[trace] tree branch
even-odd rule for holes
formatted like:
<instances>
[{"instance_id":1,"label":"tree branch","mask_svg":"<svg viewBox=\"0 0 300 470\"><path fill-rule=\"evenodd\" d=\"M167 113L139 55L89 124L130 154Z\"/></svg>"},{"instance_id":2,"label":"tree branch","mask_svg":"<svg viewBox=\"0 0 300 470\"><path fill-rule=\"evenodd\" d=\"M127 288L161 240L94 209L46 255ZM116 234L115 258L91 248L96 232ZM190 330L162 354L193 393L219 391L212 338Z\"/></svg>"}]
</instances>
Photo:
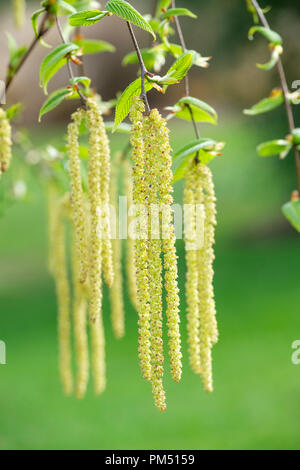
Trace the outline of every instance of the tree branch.
<instances>
[{"instance_id":1,"label":"tree branch","mask_svg":"<svg viewBox=\"0 0 300 470\"><path fill-rule=\"evenodd\" d=\"M127 24L131 38L135 48L138 58L140 66L141 72L141 93L140 98L144 101L145 105L146 113L149 114L151 110L149 104L147 96L145 89L145 77L148 73L148 72L145 66L139 46L132 27L130 22L127 21Z\"/></svg>"},{"instance_id":2,"label":"tree branch","mask_svg":"<svg viewBox=\"0 0 300 470\"><path fill-rule=\"evenodd\" d=\"M294 132L295 126L295 122L293 113L292 106L289 99L289 90L287 82L286 76L281 58L279 58L277 62L277 67L284 97L285 105L287 116L290 133ZM269 24L261 8L256 0L251 0L253 5L256 10L260 20L263 26L268 29L271 29ZM293 146L295 162L299 193L300 191L300 159L299 152L295 143Z\"/></svg>"},{"instance_id":3,"label":"tree branch","mask_svg":"<svg viewBox=\"0 0 300 470\"><path fill-rule=\"evenodd\" d=\"M61 39L64 44L66 44L66 41L64 37L60 23L58 18L56 14L55 21L56 19L56 22L57 28ZM67 66L70 79L72 80L74 79L74 75L72 67L69 58L67 58ZM80 98L83 108L86 108L86 98L82 93L78 86L77 89L77 91L80 97Z\"/></svg>"},{"instance_id":4,"label":"tree branch","mask_svg":"<svg viewBox=\"0 0 300 470\"><path fill-rule=\"evenodd\" d=\"M46 23L49 18L49 12L46 12L41 23L38 34L33 40L31 44L29 46L26 52L22 57L16 69L12 75L10 75L9 71L9 67L8 69L7 76L5 82L6 87L5 85L6 92L8 91L15 77L22 67L27 60L30 55L41 38L48 32L50 28L46 27Z\"/></svg>"}]
</instances>

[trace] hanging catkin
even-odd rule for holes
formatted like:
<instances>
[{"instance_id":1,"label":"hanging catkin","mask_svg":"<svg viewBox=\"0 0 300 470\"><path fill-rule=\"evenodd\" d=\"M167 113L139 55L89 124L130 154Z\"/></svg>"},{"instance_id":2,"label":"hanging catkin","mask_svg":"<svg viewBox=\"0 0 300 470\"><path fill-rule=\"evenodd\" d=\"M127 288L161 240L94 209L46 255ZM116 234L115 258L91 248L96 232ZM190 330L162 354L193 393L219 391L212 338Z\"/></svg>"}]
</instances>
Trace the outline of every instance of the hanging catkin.
<instances>
[{"instance_id":1,"label":"hanging catkin","mask_svg":"<svg viewBox=\"0 0 300 470\"><path fill-rule=\"evenodd\" d=\"M66 395L71 395L73 388L73 379L71 365L71 325L70 302L70 289L69 285L67 265L65 224L64 221L66 210L66 199L61 200L57 198L57 206L54 229L53 233L54 237L53 268L53 272L55 280L58 305L58 321L59 343L59 367L61 379L64 391Z\"/></svg>"},{"instance_id":2,"label":"hanging catkin","mask_svg":"<svg viewBox=\"0 0 300 470\"><path fill-rule=\"evenodd\" d=\"M151 114L153 126L156 130L156 144L159 151L157 157L161 164L159 175L160 176L159 183L162 213L162 242L164 257L165 281L165 287L167 294L167 319L169 342L169 353L172 377L176 382L180 381L182 370L181 355L181 343L179 326L180 322L179 311L179 300L177 279L178 275L177 268L177 258L175 244L175 234L173 222L173 212L171 206L173 202L173 188L172 183L173 179L172 168L171 148L169 141L169 131L167 127L166 120L162 118L157 110L153 110Z\"/></svg>"},{"instance_id":3,"label":"hanging catkin","mask_svg":"<svg viewBox=\"0 0 300 470\"><path fill-rule=\"evenodd\" d=\"M188 218L185 218L185 239L186 261L187 270L186 281L187 316L188 343L189 347L189 358L190 364L194 372L198 374L201 372L200 351L200 346L199 329L200 323L199 300L199 282L197 258L197 251L195 246L196 228L196 191L197 183L195 163L193 162L191 167L186 175L184 193L184 209L188 214Z\"/></svg>"},{"instance_id":4,"label":"hanging catkin","mask_svg":"<svg viewBox=\"0 0 300 470\"><path fill-rule=\"evenodd\" d=\"M79 281L79 264L77 259L75 239L73 235L72 258L73 288L73 313L74 331L75 345L77 369L76 382L76 397L80 399L84 397L87 387L89 375L88 337L87 332L87 299L84 287Z\"/></svg>"},{"instance_id":5,"label":"hanging catkin","mask_svg":"<svg viewBox=\"0 0 300 470\"><path fill-rule=\"evenodd\" d=\"M79 127L81 122L84 117L84 111L79 108L72 116L72 121L68 126L68 133L67 150L69 158L70 173L71 195L72 222L74 227L74 231L76 251L76 255L79 261L79 279L81 283L85 282L87 278L88 264L87 242L86 229L86 222L83 201L83 194L81 172L79 153Z\"/></svg>"},{"instance_id":6,"label":"hanging catkin","mask_svg":"<svg viewBox=\"0 0 300 470\"><path fill-rule=\"evenodd\" d=\"M91 141L95 143L97 140L97 152L99 153L100 167L100 172L101 176L100 181L100 198L98 203L102 221L99 230L101 234L102 266L105 282L109 288L112 286L114 280L111 235L109 203L110 185L110 154L109 143L100 109L95 99L90 99L88 103L89 109L88 114L90 117L88 120L89 129L91 137Z\"/></svg>"},{"instance_id":7,"label":"hanging catkin","mask_svg":"<svg viewBox=\"0 0 300 470\"><path fill-rule=\"evenodd\" d=\"M136 274L134 246L134 241L132 237L132 234L128 231L126 243L126 275L129 294L130 299L133 306L137 311L137 293ZM131 209L133 206L133 197L132 174L132 167L128 159L124 159L123 162L124 191L127 198L128 213L130 213ZM131 218L128 215L128 226L131 222Z\"/></svg>"},{"instance_id":8,"label":"hanging catkin","mask_svg":"<svg viewBox=\"0 0 300 470\"><path fill-rule=\"evenodd\" d=\"M204 389L209 392L213 392L212 365L212 345L217 342L218 337L214 296L213 287L213 268L214 254L213 245L215 241L214 236L216 221L215 194L211 171L207 166L199 163L197 166L197 185L198 189L196 199L197 204L204 204L205 213L204 234L204 245L198 254L198 263L200 310L200 346L201 374Z\"/></svg>"},{"instance_id":9,"label":"hanging catkin","mask_svg":"<svg viewBox=\"0 0 300 470\"><path fill-rule=\"evenodd\" d=\"M97 126L98 122L95 113L95 108L93 100L89 100L88 104L87 119L87 123L90 130L89 147L89 160L88 187L90 207L90 222L89 245L89 278L90 300L90 311L89 315L92 322L101 317L102 299L102 260L101 251L102 247L101 232L101 224L102 220L99 206L101 193L100 190L101 169L100 136Z\"/></svg>"},{"instance_id":10,"label":"hanging catkin","mask_svg":"<svg viewBox=\"0 0 300 470\"><path fill-rule=\"evenodd\" d=\"M112 324L114 333L117 338L122 338L125 333L125 318L123 298L122 266L122 244L118 232L119 221L118 214L119 209L118 200L118 170L123 156L122 152L118 152L115 156L114 161L114 165L111 177L111 202L115 208L116 220L116 232L115 237L112 241L113 253L114 277L114 282L109 292L110 296L111 312Z\"/></svg>"},{"instance_id":11,"label":"hanging catkin","mask_svg":"<svg viewBox=\"0 0 300 470\"><path fill-rule=\"evenodd\" d=\"M148 231L149 241L148 253L149 257L148 278L150 294L150 325L151 339L152 387L155 404L160 411L164 411L166 407L165 398L165 394L162 381L164 369L163 343L162 316L162 263L161 256L162 244L159 231L159 219L158 222L158 234L154 233L156 228L154 222L155 210L158 206L158 194L159 188L158 183L158 179L160 168L160 162L158 158L159 153L159 149L156 138L156 113L154 109L149 116L144 118L144 126L143 130L145 155L145 184L149 193L147 201L148 210L147 211L153 221L153 225L149 223Z\"/></svg>"},{"instance_id":12,"label":"hanging catkin","mask_svg":"<svg viewBox=\"0 0 300 470\"><path fill-rule=\"evenodd\" d=\"M99 112L97 104L93 99L88 99L87 122L90 134L89 143L89 160L88 187L90 208L89 233L89 292L90 296L89 311L89 315L91 322L92 362L92 368L94 383L94 389L96 394L100 394L105 388L106 381L105 374L105 341L102 314L102 256L103 252L102 247L102 226L101 207L98 206L101 204L101 139L105 131L101 124L102 118L99 120Z\"/></svg>"},{"instance_id":13,"label":"hanging catkin","mask_svg":"<svg viewBox=\"0 0 300 470\"><path fill-rule=\"evenodd\" d=\"M139 221L138 233L136 233L135 248L136 279L137 287L138 322L139 326L139 355L141 371L145 379L151 381L151 362L150 339L150 298L148 276L148 249L147 216L144 209L147 201L148 189L145 185L145 177L144 173L145 163L143 132L143 113L145 109L144 103L139 99L135 97L130 113L130 118L132 122L132 131L131 136L133 168L133 200L135 205L137 205L137 212L136 216Z\"/></svg>"},{"instance_id":14,"label":"hanging catkin","mask_svg":"<svg viewBox=\"0 0 300 470\"><path fill-rule=\"evenodd\" d=\"M7 119L6 112L0 107L0 177L2 172L6 172L9 168L12 156L12 152L11 147L12 149L11 126L9 120Z\"/></svg>"},{"instance_id":15,"label":"hanging catkin","mask_svg":"<svg viewBox=\"0 0 300 470\"><path fill-rule=\"evenodd\" d=\"M16 26L19 28L23 27L23 26L25 22L26 0L13 0L13 6L14 18Z\"/></svg>"}]
</instances>

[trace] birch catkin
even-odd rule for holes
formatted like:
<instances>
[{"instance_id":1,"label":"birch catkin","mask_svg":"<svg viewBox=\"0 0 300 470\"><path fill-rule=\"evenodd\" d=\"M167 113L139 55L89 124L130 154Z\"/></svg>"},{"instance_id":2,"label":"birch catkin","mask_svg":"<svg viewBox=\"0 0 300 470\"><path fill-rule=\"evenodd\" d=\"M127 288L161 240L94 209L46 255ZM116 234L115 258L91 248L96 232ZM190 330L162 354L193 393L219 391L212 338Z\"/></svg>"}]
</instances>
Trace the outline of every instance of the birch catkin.
<instances>
[{"instance_id":1,"label":"birch catkin","mask_svg":"<svg viewBox=\"0 0 300 470\"><path fill-rule=\"evenodd\" d=\"M132 122L132 132L131 136L133 168L133 199L138 208L137 213L137 217L139 220L139 231L135 244L135 253L137 292L138 318L139 330L139 355L141 371L145 379L151 381L151 362L150 339L150 298L148 276L148 261L147 218L143 212L145 205L147 195L147 191L145 187L145 178L144 171L145 163L143 133L143 113L145 109L144 103L136 97L130 112L130 118Z\"/></svg>"},{"instance_id":2,"label":"birch catkin","mask_svg":"<svg viewBox=\"0 0 300 470\"><path fill-rule=\"evenodd\" d=\"M101 194L100 184L101 174L101 164L100 141L101 137L97 128L98 120L95 111L95 103L90 99L88 103L87 121L90 132L89 145L89 162L88 185L90 208L90 223L89 246L89 278L90 300L90 319L93 323L101 316L102 300L102 257L101 224L102 220L99 205Z\"/></svg>"},{"instance_id":3,"label":"birch catkin","mask_svg":"<svg viewBox=\"0 0 300 470\"><path fill-rule=\"evenodd\" d=\"M137 311L137 290L136 275L134 242L132 234L128 232L126 243L126 274L129 296L133 306ZM124 158L123 165L124 191L127 198L127 203L128 211L129 213L133 205L133 197L132 174L132 168L130 162ZM130 217L128 217L128 221L130 224Z\"/></svg>"},{"instance_id":4,"label":"birch catkin","mask_svg":"<svg viewBox=\"0 0 300 470\"><path fill-rule=\"evenodd\" d=\"M213 269L214 253L213 249L214 239L214 229L216 222L215 195L211 172L209 168L202 164L197 164L197 184L198 188L197 203L204 203L205 212L204 235L204 245L198 254L198 260L200 311L200 344L201 374L204 389L209 392L213 392L212 363L212 345L218 340L215 306L213 288Z\"/></svg>"},{"instance_id":5,"label":"birch catkin","mask_svg":"<svg viewBox=\"0 0 300 470\"><path fill-rule=\"evenodd\" d=\"M166 407L165 394L162 381L164 369L163 343L162 306L162 266L161 253L162 245L159 232L157 240L152 232L152 225L149 224L148 234L149 238L149 274L150 304L150 323L151 339L152 385L153 394L156 406L160 411L164 411ZM153 121L153 115L155 115L155 111L151 111L150 116L144 118L144 145L146 158L145 161L145 185L148 192L147 204L148 206L148 215L151 215L152 222L152 214L151 210L158 206L158 180L160 168L160 163L157 157L157 153L155 119ZM158 230L159 228L159 219L158 221Z\"/></svg>"},{"instance_id":6,"label":"birch catkin","mask_svg":"<svg viewBox=\"0 0 300 470\"><path fill-rule=\"evenodd\" d=\"M1 107L0 109L0 175L8 170L11 162L12 154L12 139L11 134L12 134L10 122L7 118L6 113Z\"/></svg>"},{"instance_id":7,"label":"birch catkin","mask_svg":"<svg viewBox=\"0 0 300 470\"><path fill-rule=\"evenodd\" d=\"M83 283L87 280L88 262L86 226L85 214L83 204L83 195L81 173L79 153L79 144L78 140L79 136L79 126L84 116L84 111L80 109L73 113L72 117L72 121L68 126L68 133L67 150L69 158L70 172L71 196L72 222L74 227L74 231L76 251L79 262L79 281Z\"/></svg>"},{"instance_id":8,"label":"birch catkin","mask_svg":"<svg viewBox=\"0 0 300 470\"><path fill-rule=\"evenodd\" d=\"M186 288L187 310L187 322L189 353L189 358L190 364L194 372L198 374L201 372L200 351L200 344L199 331L200 323L199 300L199 280L197 258L197 251L195 245L196 239L196 196L195 192L197 187L195 163L194 162L186 175L184 194L184 210L188 212L188 217L185 218L185 235L186 261L187 269Z\"/></svg>"},{"instance_id":9,"label":"birch catkin","mask_svg":"<svg viewBox=\"0 0 300 470\"><path fill-rule=\"evenodd\" d=\"M100 184L99 193L100 197L98 202L101 215L101 224L99 227L99 235L101 232L102 270L103 268L104 280L108 287L112 286L114 278L112 251L109 205L110 183L110 153L109 144L103 120L97 101L93 99L88 99L88 122L91 139L91 143L94 147L95 151L98 152L100 169Z\"/></svg>"},{"instance_id":10,"label":"birch catkin","mask_svg":"<svg viewBox=\"0 0 300 470\"><path fill-rule=\"evenodd\" d=\"M106 376L105 353L105 340L103 323L102 316L96 318L95 322L91 323L90 329L91 329L92 360L92 370L94 385L94 391L96 395L100 395L105 390L106 384Z\"/></svg>"},{"instance_id":11,"label":"birch catkin","mask_svg":"<svg viewBox=\"0 0 300 470\"><path fill-rule=\"evenodd\" d=\"M15 23L18 28L22 28L25 22L25 21L26 1L24 0L13 0L13 8Z\"/></svg>"},{"instance_id":12,"label":"birch catkin","mask_svg":"<svg viewBox=\"0 0 300 470\"><path fill-rule=\"evenodd\" d=\"M57 200L58 207L56 213L54 234L55 248L53 255L54 267L54 273L58 304L58 320L59 342L59 367L61 379L64 391L66 395L71 395L73 388L73 379L71 365L71 337L70 290L68 278L67 267L66 245L64 220L65 204L65 200Z\"/></svg>"},{"instance_id":13,"label":"birch catkin","mask_svg":"<svg viewBox=\"0 0 300 470\"><path fill-rule=\"evenodd\" d=\"M111 310L112 324L114 333L117 338L122 338L125 333L125 318L123 296L122 266L122 245L118 232L119 221L118 214L118 174L117 170L119 167L123 154L119 151L114 158L114 169L111 176L111 202L114 206L116 215L116 232L115 237L112 241L113 253L114 283L109 291L110 297Z\"/></svg>"},{"instance_id":14,"label":"birch catkin","mask_svg":"<svg viewBox=\"0 0 300 470\"><path fill-rule=\"evenodd\" d=\"M161 165L159 174L160 176L159 183L162 214L162 235L163 239L162 243L164 256L165 280L165 287L167 294L167 319L169 342L169 353L172 377L176 382L180 381L182 370L181 355L181 343L179 326L180 322L179 311L179 300L177 279L178 275L177 268L177 260L175 244L175 234L174 230L172 208L173 198L173 194L172 180L173 182L171 150L169 140L169 131L167 127L166 120L162 118L157 110L152 110L151 115L153 125L156 130L156 142L159 152L157 156Z\"/></svg>"},{"instance_id":15,"label":"birch catkin","mask_svg":"<svg viewBox=\"0 0 300 470\"><path fill-rule=\"evenodd\" d=\"M79 281L79 264L77 258L75 243L73 239L72 256L73 286L74 293L73 308L74 335L77 367L76 386L76 397L80 399L84 397L87 387L89 375L88 337L87 332L87 300L84 286Z\"/></svg>"}]
</instances>

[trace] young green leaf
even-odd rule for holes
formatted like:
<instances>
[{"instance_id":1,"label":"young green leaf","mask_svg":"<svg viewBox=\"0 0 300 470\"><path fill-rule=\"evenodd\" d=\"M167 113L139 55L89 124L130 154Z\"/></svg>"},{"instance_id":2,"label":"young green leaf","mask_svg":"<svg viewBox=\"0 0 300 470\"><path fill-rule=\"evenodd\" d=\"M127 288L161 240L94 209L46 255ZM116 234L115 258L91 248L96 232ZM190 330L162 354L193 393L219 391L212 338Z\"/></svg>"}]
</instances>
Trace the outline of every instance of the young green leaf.
<instances>
[{"instance_id":1,"label":"young green leaf","mask_svg":"<svg viewBox=\"0 0 300 470\"><path fill-rule=\"evenodd\" d=\"M175 16L187 16L193 18L197 18L197 15L196 15L188 9L186 8L172 8L163 13L162 18L164 19L168 19Z\"/></svg>"},{"instance_id":2,"label":"young green leaf","mask_svg":"<svg viewBox=\"0 0 300 470\"><path fill-rule=\"evenodd\" d=\"M257 147L257 151L259 156L266 157L284 154L284 155L291 149L292 145L292 143L287 140L283 139L277 139L279 140L274 140L266 142L261 144Z\"/></svg>"},{"instance_id":3,"label":"young green leaf","mask_svg":"<svg viewBox=\"0 0 300 470\"><path fill-rule=\"evenodd\" d=\"M174 183L178 181L183 178L186 172L189 163L196 155L201 149L208 149L212 148L217 144L214 140L202 138L188 144L174 154L173 159L173 181Z\"/></svg>"},{"instance_id":4,"label":"young green leaf","mask_svg":"<svg viewBox=\"0 0 300 470\"><path fill-rule=\"evenodd\" d=\"M76 8L66 1L62 0L58 0L58 13L59 15L68 14L73 14L77 12Z\"/></svg>"},{"instance_id":5,"label":"young green leaf","mask_svg":"<svg viewBox=\"0 0 300 470\"><path fill-rule=\"evenodd\" d=\"M71 85L78 84L82 84L85 88L89 88L91 81L92 80L88 77L82 76L78 77L77 77L70 79L70 80Z\"/></svg>"},{"instance_id":6,"label":"young green leaf","mask_svg":"<svg viewBox=\"0 0 300 470\"><path fill-rule=\"evenodd\" d=\"M107 4L106 3L106 8L110 13L114 14L127 21L152 34L153 38L156 39L156 36L151 26L147 20L133 7L129 3L124 0L109 0Z\"/></svg>"},{"instance_id":7,"label":"young green leaf","mask_svg":"<svg viewBox=\"0 0 300 470\"><path fill-rule=\"evenodd\" d=\"M131 83L125 90L120 97L117 104L115 114L115 121L114 125L113 132L115 132L121 122L125 119L129 112L132 105L133 97L141 95L141 78L138 79ZM146 92L151 90L153 88L153 84L147 81L146 79L145 84L145 88Z\"/></svg>"},{"instance_id":8,"label":"young green leaf","mask_svg":"<svg viewBox=\"0 0 300 470\"><path fill-rule=\"evenodd\" d=\"M177 116L186 119L191 120L190 112L188 108L190 107L192 110L194 115L194 119L199 122L202 121L211 122L209 123L215 124L217 123L218 117L217 113L214 108L205 102L193 97L184 97L177 103L180 105L185 105L183 111L183 116ZM188 110L189 118L184 117L186 109Z\"/></svg>"},{"instance_id":9,"label":"young green leaf","mask_svg":"<svg viewBox=\"0 0 300 470\"><path fill-rule=\"evenodd\" d=\"M276 89L278 90L273 90L273 91L269 97L263 99L249 109L245 109L243 112L247 115L256 115L268 112L278 107L282 104L284 103L284 98L283 93L281 89Z\"/></svg>"},{"instance_id":10,"label":"young green leaf","mask_svg":"<svg viewBox=\"0 0 300 470\"><path fill-rule=\"evenodd\" d=\"M270 29L260 26L253 26L249 31L248 36L251 41L254 37L254 34L257 32L264 36L271 44L276 45L282 45L282 39L280 35L276 32Z\"/></svg>"},{"instance_id":11,"label":"young green leaf","mask_svg":"<svg viewBox=\"0 0 300 470\"><path fill-rule=\"evenodd\" d=\"M84 10L86 11L81 11L70 16L69 19L69 24L76 27L79 26L87 26L92 25L96 23L108 15L108 11L92 10Z\"/></svg>"},{"instance_id":12,"label":"young green leaf","mask_svg":"<svg viewBox=\"0 0 300 470\"><path fill-rule=\"evenodd\" d=\"M180 81L185 77L192 65L193 61L193 54L189 52L185 52L187 53L182 54L175 62L168 71L166 75L167 77L171 77L176 79Z\"/></svg>"},{"instance_id":13,"label":"young green leaf","mask_svg":"<svg viewBox=\"0 0 300 470\"><path fill-rule=\"evenodd\" d=\"M66 64L68 59L67 56L71 53L73 53L79 49L79 46L73 43L65 43L67 44L62 44L57 47L47 55L44 59L41 64L40 73L40 84L43 88L46 95L47 93L47 85L49 81L55 74L60 68Z\"/></svg>"},{"instance_id":14,"label":"young green leaf","mask_svg":"<svg viewBox=\"0 0 300 470\"><path fill-rule=\"evenodd\" d=\"M105 52L115 52L115 46L105 41L92 39L78 39L80 40L75 39L74 42L76 44L83 50L83 54L88 55L100 53Z\"/></svg>"},{"instance_id":15,"label":"young green leaf","mask_svg":"<svg viewBox=\"0 0 300 470\"><path fill-rule=\"evenodd\" d=\"M171 3L171 0L159 0L157 6L155 16L159 18L162 13L163 12L168 9Z\"/></svg>"},{"instance_id":16,"label":"young green leaf","mask_svg":"<svg viewBox=\"0 0 300 470\"><path fill-rule=\"evenodd\" d=\"M297 145L300 145L300 128L296 128L292 131L292 135L293 143Z\"/></svg>"},{"instance_id":17,"label":"young green leaf","mask_svg":"<svg viewBox=\"0 0 300 470\"><path fill-rule=\"evenodd\" d=\"M297 201L293 202L289 202L285 204L282 208L282 211L284 215L294 228L299 232L300 232L300 201Z\"/></svg>"},{"instance_id":18,"label":"young green leaf","mask_svg":"<svg viewBox=\"0 0 300 470\"><path fill-rule=\"evenodd\" d=\"M39 114L39 120L40 122L43 115L44 115L55 108L61 103L68 97L68 98L74 93L72 89L64 88L65 89L60 89L53 92L45 102L42 107Z\"/></svg>"}]
</instances>

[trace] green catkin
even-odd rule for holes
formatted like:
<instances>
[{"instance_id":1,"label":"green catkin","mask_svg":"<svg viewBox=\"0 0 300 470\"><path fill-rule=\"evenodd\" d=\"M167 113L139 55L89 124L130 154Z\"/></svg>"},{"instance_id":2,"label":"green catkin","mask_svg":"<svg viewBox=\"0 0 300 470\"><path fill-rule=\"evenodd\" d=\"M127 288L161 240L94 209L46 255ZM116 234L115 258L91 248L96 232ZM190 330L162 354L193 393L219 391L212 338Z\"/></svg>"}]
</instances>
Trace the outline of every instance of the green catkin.
<instances>
[{"instance_id":1,"label":"green catkin","mask_svg":"<svg viewBox=\"0 0 300 470\"><path fill-rule=\"evenodd\" d=\"M16 24L17 28L21 28L23 27L25 22L26 2L25 0L13 0L13 8L15 24Z\"/></svg>"},{"instance_id":2,"label":"green catkin","mask_svg":"<svg viewBox=\"0 0 300 470\"><path fill-rule=\"evenodd\" d=\"M58 206L56 212L54 235L55 245L55 249L53 254L54 268L54 275L56 287L58 306L58 321L59 343L59 365L60 375L64 391L66 395L70 395L73 390L73 378L71 364L71 325L70 302L70 291L67 268L66 239L64 219L65 211L65 200L57 200Z\"/></svg>"},{"instance_id":3,"label":"green catkin","mask_svg":"<svg viewBox=\"0 0 300 470\"><path fill-rule=\"evenodd\" d=\"M6 113L1 107L0 109L0 175L8 170L11 161L12 155L12 139L11 134L12 134L10 122L7 118Z\"/></svg>"},{"instance_id":4,"label":"green catkin","mask_svg":"<svg viewBox=\"0 0 300 470\"><path fill-rule=\"evenodd\" d=\"M88 267L88 253L87 246L86 221L83 200L83 194L81 173L79 153L79 126L84 116L84 111L79 108L72 116L72 121L68 126L68 133L67 150L69 158L71 191L71 206L72 220L74 231L76 251L79 262L79 279L82 284L87 280Z\"/></svg>"},{"instance_id":5,"label":"green catkin","mask_svg":"<svg viewBox=\"0 0 300 470\"><path fill-rule=\"evenodd\" d=\"M98 123L93 100L88 100L87 123L90 130L89 149L89 160L88 187L90 207L90 223L89 246L89 286L90 294L89 315L92 322L101 317L102 301L102 256L101 223L102 221L99 206L100 198L101 194L100 189L101 169L100 137L97 127Z\"/></svg>"},{"instance_id":6,"label":"green catkin","mask_svg":"<svg viewBox=\"0 0 300 470\"><path fill-rule=\"evenodd\" d=\"M79 399L83 398L86 392L89 375L89 361L88 346L87 323L87 300L83 285L79 281L79 264L77 259L75 239L73 240L72 255L73 286L74 293L73 306L73 316L74 330L75 346L77 367L76 386L76 397Z\"/></svg>"},{"instance_id":7,"label":"green catkin","mask_svg":"<svg viewBox=\"0 0 300 470\"><path fill-rule=\"evenodd\" d=\"M57 205L57 189L53 184L49 183L47 189L47 205L48 227L48 268L49 272L53 275L55 266L55 261L54 257L55 249L55 244L56 242L55 237Z\"/></svg>"},{"instance_id":8,"label":"green catkin","mask_svg":"<svg viewBox=\"0 0 300 470\"><path fill-rule=\"evenodd\" d=\"M162 242L151 233L151 226L149 223L149 244L148 253L149 257L148 278L150 293L150 328L151 336L152 388L155 404L160 411L166 410L165 393L162 382L164 370L163 366L164 362L163 348L162 301L162 262L161 258ZM158 200L158 174L160 169L157 154L158 149L156 145L155 118L153 119L153 115L155 116L155 111L151 111L150 116L144 118L144 126L143 130L145 155L145 183L149 192L149 196L147 201L148 209L148 214L151 214L151 207L157 206Z\"/></svg>"},{"instance_id":9,"label":"green catkin","mask_svg":"<svg viewBox=\"0 0 300 470\"><path fill-rule=\"evenodd\" d=\"M139 337L139 357L141 370L143 375L146 380L151 381L151 356L150 333L150 297L148 277L148 251L147 228L147 223L142 216L141 210L137 210L137 216L140 220L139 233L135 242L135 256L136 272L137 294ZM135 97L130 113L130 118L132 122L132 131L131 136L133 168L133 202L138 207L142 205L145 206L147 195L147 191L145 187L145 178L144 171L145 163L143 133L143 113L145 109L144 103L139 99ZM143 236L146 232L146 237Z\"/></svg>"},{"instance_id":10,"label":"green catkin","mask_svg":"<svg viewBox=\"0 0 300 470\"><path fill-rule=\"evenodd\" d=\"M182 371L182 365L181 360L182 356L181 349L179 305L179 292L177 280L178 276L177 263L177 258L175 244L176 241L173 220L173 213L171 205L173 204L173 188L172 183L173 179L172 168L171 148L169 141L169 131L167 127L166 120L162 118L157 110L153 110L151 117L153 121L153 125L156 130L156 144L159 151L157 157L161 163L159 184L162 213L162 225L163 239L162 243L164 256L165 282L165 287L167 294L167 319L169 342L169 352L172 377L176 382L180 382Z\"/></svg>"},{"instance_id":11,"label":"green catkin","mask_svg":"<svg viewBox=\"0 0 300 470\"><path fill-rule=\"evenodd\" d=\"M92 368L94 391L97 396L104 392L106 385L106 376L105 353L105 340L103 323L102 316L96 318L95 322L92 322L90 326L91 332L92 359Z\"/></svg>"},{"instance_id":12,"label":"green catkin","mask_svg":"<svg viewBox=\"0 0 300 470\"><path fill-rule=\"evenodd\" d=\"M213 392L212 363L212 345L216 342L218 337L217 330L216 316L213 288L213 269L214 253L213 249L216 218L215 197L211 171L208 167L202 164L197 164L197 187L202 189L197 190L197 204L204 204L205 213L204 234L204 246L198 253L199 294L200 302L200 348L201 370L202 381L204 389L208 392Z\"/></svg>"},{"instance_id":13,"label":"green catkin","mask_svg":"<svg viewBox=\"0 0 300 470\"><path fill-rule=\"evenodd\" d=\"M134 241L132 238L130 233L128 233L126 244L126 274L128 290L130 299L133 306L137 311L137 293L136 274L134 246ZM128 209L129 211L133 204L132 172L132 168L130 163L127 159L123 159L123 164L124 190L127 199L127 203ZM130 216L128 221L130 224Z\"/></svg>"},{"instance_id":14,"label":"green catkin","mask_svg":"<svg viewBox=\"0 0 300 470\"><path fill-rule=\"evenodd\" d=\"M110 154L109 143L103 119L98 105L96 100L90 99L89 102L89 109L88 113L90 117L89 122L89 128L92 142L97 142L97 151L99 152L100 162L100 190L99 209L101 212L102 223L101 224L101 236L102 240L101 244L102 256L102 266L105 282L109 288L113 285L114 277L113 262L110 219L109 205L110 183Z\"/></svg>"},{"instance_id":15,"label":"green catkin","mask_svg":"<svg viewBox=\"0 0 300 470\"><path fill-rule=\"evenodd\" d=\"M195 193L196 183L196 172L195 165L194 162L186 175L184 193L184 206L187 211L189 206L191 209L188 222L190 227L186 227L185 234L186 262L187 269L186 286L187 312L187 327L188 333L189 359L192 370L197 374L201 374L200 350L199 329L200 325L199 298L199 291L198 293L199 282L197 258L197 251L194 246L191 245L195 243L195 239L190 240L188 237L192 234L192 238L196 236L196 216L195 211L196 197Z\"/></svg>"},{"instance_id":16,"label":"green catkin","mask_svg":"<svg viewBox=\"0 0 300 470\"><path fill-rule=\"evenodd\" d=\"M114 282L109 292L110 296L111 314L113 330L116 338L120 338L124 337L125 331L125 318L123 298L122 266L122 245L117 232L117 229L119 225L118 214L118 174L117 170L119 167L123 154L119 151L114 158L114 169L111 176L111 203L114 205L116 214L116 237L112 240L113 252L114 276Z\"/></svg>"}]
</instances>

